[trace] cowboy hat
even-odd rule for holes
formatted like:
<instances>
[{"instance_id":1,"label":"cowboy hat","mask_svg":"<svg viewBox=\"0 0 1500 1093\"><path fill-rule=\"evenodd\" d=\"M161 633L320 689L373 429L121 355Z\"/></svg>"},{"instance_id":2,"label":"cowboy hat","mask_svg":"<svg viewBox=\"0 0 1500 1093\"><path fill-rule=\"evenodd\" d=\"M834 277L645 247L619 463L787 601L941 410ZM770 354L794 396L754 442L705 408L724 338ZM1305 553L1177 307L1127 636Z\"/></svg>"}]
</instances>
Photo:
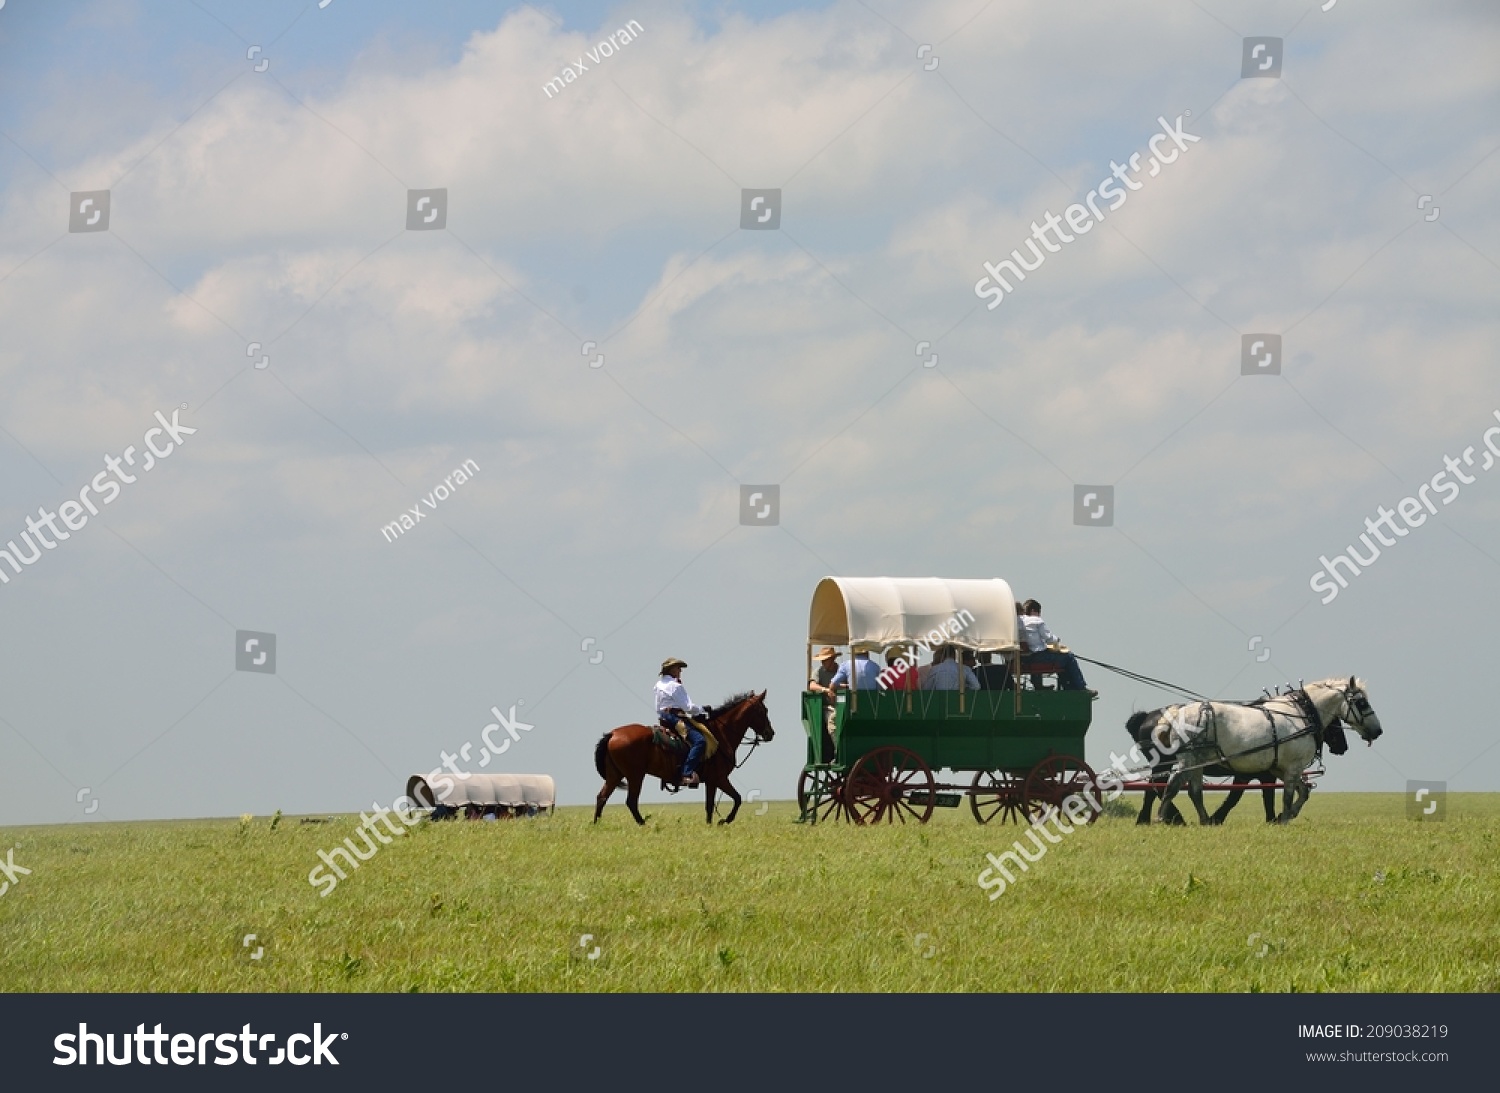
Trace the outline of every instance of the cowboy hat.
<instances>
[{"instance_id":1,"label":"cowboy hat","mask_svg":"<svg viewBox=\"0 0 1500 1093\"><path fill-rule=\"evenodd\" d=\"M662 662L661 669L661 674L665 674L676 668L685 668L688 666L686 662L678 658L668 658Z\"/></svg>"},{"instance_id":2,"label":"cowboy hat","mask_svg":"<svg viewBox=\"0 0 1500 1093\"><path fill-rule=\"evenodd\" d=\"M826 660L832 658L837 660L838 652L833 646L825 646L820 649L816 655L816 659L820 661Z\"/></svg>"}]
</instances>

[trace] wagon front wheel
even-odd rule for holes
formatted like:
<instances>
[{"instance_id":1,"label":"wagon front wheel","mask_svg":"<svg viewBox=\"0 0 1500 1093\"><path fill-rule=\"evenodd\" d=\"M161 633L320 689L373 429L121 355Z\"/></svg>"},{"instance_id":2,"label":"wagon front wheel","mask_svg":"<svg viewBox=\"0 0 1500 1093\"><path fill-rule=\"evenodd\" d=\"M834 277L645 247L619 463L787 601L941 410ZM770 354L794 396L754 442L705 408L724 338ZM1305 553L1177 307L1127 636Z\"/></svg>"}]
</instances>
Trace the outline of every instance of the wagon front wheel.
<instances>
[{"instance_id":1,"label":"wagon front wheel","mask_svg":"<svg viewBox=\"0 0 1500 1093\"><path fill-rule=\"evenodd\" d=\"M889 746L873 750L858 760L850 771L843 788L844 813L851 822L860 825L914 821L925 824L935 808L936 783L930 768L917 754L903 747Z\"/></svg>"},{"instance_id":2,"label":"wagon front wheel","mask_svg":"<svg viewBox=\"0 0 1500 1093\"><path fill-rule=\"evenodd\" d=\"M1006 770L990 771L981 770L976 772L969 797L970 807L976 821L982 825L997 819L1002 823L1024 824L1028 822L1024 805L1024 782L1022 778Z\"/></svg>"},{"instance_id":3,"label":"wagon front wheel","mask_svg":"<svg viewBox=\"0 0 1500 1093\"><path fill-rule=\"evenodd\" d=\"M1086 823L1091 824L1097 820L1101 812L1096 775L1084 760L1067 755L1053 755L1039 762L1027 775L1024 787L1024 806L1031 822L1042 821L1053 809L1061 809L1065 800L1074 795L1087 809Z\"/></svg>"},{"instance_id":4,"label":"wagon front wheel","mask_svg":"<svg viewBox=\"0 0 1500 1093\"><path fill-rule=\"evenodd\" d=\"M842 810L842 776L830 770L810 770L804 769L798 778L797 797L802 822L811 823L832 822Z\"/></svg>"}]
</instances>

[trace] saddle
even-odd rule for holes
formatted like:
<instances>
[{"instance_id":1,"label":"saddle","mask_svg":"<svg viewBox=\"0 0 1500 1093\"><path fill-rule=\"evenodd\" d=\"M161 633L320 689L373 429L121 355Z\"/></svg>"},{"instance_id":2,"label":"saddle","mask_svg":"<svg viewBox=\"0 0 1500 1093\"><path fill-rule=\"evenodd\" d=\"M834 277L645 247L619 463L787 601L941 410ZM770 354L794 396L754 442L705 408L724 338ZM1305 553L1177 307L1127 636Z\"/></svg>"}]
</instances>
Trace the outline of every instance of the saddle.
<instances>
[{"instance_id":1,"label":"saddle","mask_svg":"<svg viewBox=\"0 0 1500 1093\"><path fill-rule=\"evenodd\" d=\"M652 728L652 739L655 746L678 756L685 757L688 750L688 743L685 734L680 734L674 729L658 724Z\"/></svg>"},{"instance_id":2,"label":"saddle","mask_svg":"<svg viewBox=\"0 0 1500 1093\"><path fill-rule=\"evenodd\" d=\"M652 727L652 736L654 744L676 755L685 756L689 748L684 719L678 718L673 724L668 724L660 721ZM695 724L701 731L705 741L704 760L712 758L718 749L719 743L715 734L705 721L700 721Z\"/></svg>"}]
</instances>

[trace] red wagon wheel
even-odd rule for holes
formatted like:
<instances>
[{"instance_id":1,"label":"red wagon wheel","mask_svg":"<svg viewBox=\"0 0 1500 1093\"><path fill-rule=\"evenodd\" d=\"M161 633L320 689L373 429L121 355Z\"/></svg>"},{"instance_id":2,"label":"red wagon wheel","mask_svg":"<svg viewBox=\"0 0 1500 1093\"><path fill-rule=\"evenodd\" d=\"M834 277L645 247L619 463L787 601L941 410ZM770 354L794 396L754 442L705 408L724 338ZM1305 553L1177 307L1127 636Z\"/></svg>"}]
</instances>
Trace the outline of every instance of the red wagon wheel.
<instances>
[{"instance_id":1,"label":"red wagon wheel","mask_svg":"<svg viewBox=\"0 0 1500 1093\"><path fill-rule=\"evenodd\" d=\"M927 823L935 806L936 782L929 767L917 754L903 747L889 746L875 749L859 759L851 770L843 788L844 812L851 822L859 825L902 822L912 819L919 823ZM920 795L917 802L912 801L913 794Z\"/></svg>"},{"instance_id":2,"label":"red wagon wheel","mask_svg":"<svg viewBox=\"0 0 1500 1093\"><path fill-rule=\"evenodd\" d=\"M832 771L804 769L798 777L797 798L802 819L806 823L832 822L842 811L843 776Z\"/></svg>"},{"instance_id":3,"label":"red wagon wheel","mask_svg":"<svg viewBox=\"0 0 1500 1093\"><path fill-rule=\"evenodd\" d=\"M1023 779L1009 771L1001 770L992 772L981 770L976 772L969 797L970 807L976 821L981 824L986 824L997 818L1002 823L1024 824L1028 822L1024 806Z\"/></svg>"},{"instance_id":4,"label":"red wagon wheel","mask_svg":"<svg viewBox=\"0 0 1500 1093\"><path fill-rule=\"evenodd\" d=\"M1088 810L1087 823L1091 824L1097 820L1102 808L1095 774L1084 760L1067 755L1052 755L1033 766L1026 778L1023 791L1025 809L1032 823L1042 819L1053 809L1060 809L1068 796L1075 796ZM1083 794L1086 788L1091 796Z\"/></svg>"}]
</instances>

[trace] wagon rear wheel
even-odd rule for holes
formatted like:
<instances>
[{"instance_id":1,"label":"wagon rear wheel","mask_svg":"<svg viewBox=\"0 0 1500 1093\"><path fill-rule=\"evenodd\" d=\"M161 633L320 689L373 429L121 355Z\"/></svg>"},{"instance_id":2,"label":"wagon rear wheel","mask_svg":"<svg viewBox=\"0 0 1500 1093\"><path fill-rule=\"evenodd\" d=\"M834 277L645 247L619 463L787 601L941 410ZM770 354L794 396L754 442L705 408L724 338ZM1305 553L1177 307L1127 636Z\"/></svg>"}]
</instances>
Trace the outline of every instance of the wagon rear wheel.
<instances>
[{"instance_id":1,"label":"wagon rear wheel","mask_svg":"<svg viewBox=\"0 0 1500 1093\"><path fill-rule=\"evenodd\" d=\"M1084 760L1070 756L1053 755L1039 762L1027 775L1023 790L1025 810L1032 823L1043 819L1054 809L1060 809L1068 796L1076 796L1089 812L1085 822L1091 824L1097 820L1101 810L1095 774Z\"/></svg>"},{"instance_id":2,"label":"wagon rear wheel","mask_svg":"<svg viewBox=\"0 0 1500 1093\"><path fill-rule=\"evenodd\" d=\"M843 776L833 771L804 769L798 778L797 797L802 821L808 823L832 822L842 812L842 800Z\"/></svg>"},{"instance_id":3,"label":"wagon rear wheel","mask_svg":"<svg viewBox=\"0 0 1500 1093\"><path fill-rule=\"evenodd\" d=\"M976 772L969 797L970 807L976 821L982 825L997 819L1002 823L1012 822L1020 824L1028 823L1024 806L1024 779L1006 770L990 771L981 770Z\"/></svg>"},{"instance_id":4,"label":"wagon rear wheel","mask_svg":"<svg viewBox=\"0 0 1500 1093\"><path fill-rule=\"evenodd\" d=\"M903 747L889 746L874 750L857 760L843 786L844 813L850 821L859 825L913 821L924 824L931 817L935 804L936 783L930 768L917 754ZM916 803L912 795L919 795Z\"/></svg>"}]
</instances>

